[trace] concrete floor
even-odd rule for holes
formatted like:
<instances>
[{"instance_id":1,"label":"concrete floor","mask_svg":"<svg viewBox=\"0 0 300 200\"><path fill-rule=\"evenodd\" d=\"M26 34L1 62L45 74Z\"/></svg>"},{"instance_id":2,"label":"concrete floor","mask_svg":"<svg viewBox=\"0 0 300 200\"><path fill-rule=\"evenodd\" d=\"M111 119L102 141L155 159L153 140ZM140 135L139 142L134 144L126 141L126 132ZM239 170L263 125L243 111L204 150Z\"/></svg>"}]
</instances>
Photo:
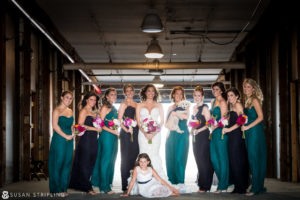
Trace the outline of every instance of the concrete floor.
<instances>
[{"instance_id":1,"label":"concrete floor","mask_svg":"<svg viewBox=\"0 0 300 200\"><path fill-rule=\"evenodd\" d=\"M171 199L176 200L202 200L206 199L213 200L233 200L238 199L245 200L249 199L262 200L300 200L300 183L281 182L275 179L265 179L265 185L267 188L267 193L251 197L247 197L243 195L233 195L229 193L225 193L217 194L209 193L201 194L194 192L190 194L185 194L178 197L174 197L162 198L165 200ZM2 199L5 190L9 193L11 199L72 199L76 200L91 199L91 200L96 199L106 200L107 199L120 199L120 187L113 187L113 190L118 193L112 195L102 194L98 194L93 196L85 194L84 193L72 190L69 190L70 195L66 198L58 197L49 197L48 181L43 180L37 181L19 182L7 185L0 189ZM134 200L137 199L145 199L140 196L131 196L129 197L122 197L122 199ZM189 181L189 186L195 191L197 188L195 184ZM231 190L234 188L230 188Z\"/></svg>"}]
</instances>

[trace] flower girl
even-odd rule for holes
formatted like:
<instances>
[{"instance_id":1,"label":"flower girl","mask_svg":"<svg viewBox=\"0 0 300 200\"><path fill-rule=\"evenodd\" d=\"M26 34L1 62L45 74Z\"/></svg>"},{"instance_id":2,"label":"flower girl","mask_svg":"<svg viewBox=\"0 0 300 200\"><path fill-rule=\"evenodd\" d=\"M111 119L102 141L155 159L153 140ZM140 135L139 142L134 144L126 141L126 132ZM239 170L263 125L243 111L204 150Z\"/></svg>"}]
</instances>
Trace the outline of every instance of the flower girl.
<instances>
[{"instance_id":1,"label":"flower girl","mask_svg":"<svg viewBox=\"0 0 300 200\"><path fill-rule=\"evenodd\" d=\"M129 184L128 190L127 193L120 195L123 196L129 196L130 193L133 188L136 182L137 186L138 194L142 195L143 197L152 198L160 197L177 196L179 195L179 191L173 187L171 186L158 175L156 171L152 168L151 161L149 157L146 153L141 153L143 154L139 154L137 161L136 166L133 171L132 178Z\"/></svg>"}]
</instances>

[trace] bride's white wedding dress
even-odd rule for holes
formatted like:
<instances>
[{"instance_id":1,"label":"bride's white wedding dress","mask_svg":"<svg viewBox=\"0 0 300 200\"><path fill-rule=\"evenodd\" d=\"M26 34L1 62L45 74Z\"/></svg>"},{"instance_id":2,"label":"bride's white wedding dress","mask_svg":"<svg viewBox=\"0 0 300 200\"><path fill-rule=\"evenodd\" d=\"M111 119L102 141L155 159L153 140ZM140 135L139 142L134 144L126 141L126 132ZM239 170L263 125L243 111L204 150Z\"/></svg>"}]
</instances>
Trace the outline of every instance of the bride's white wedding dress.
<instances>
[{"instance_id":1,"label":"bride's white wedding dress","mask_svg":"<svg viewBox=\"0 0 300 200\"><path fill-rule=\"evenodd\" d=\"M152 139L152 144L149 144L147 139L144 134L140 131L138 135L139 151L139 153L146 153L149 155L153 168L158 174L159 176L165 180L169 180L168 179L163 169L162 162L159 151L160 150L161 138L161 134L159 131ZM147 108L141 108L140 113L140 120L142 121L151 114L152 119L156 120L158 122L159 117L160 117L159 109L160 108L156 107L149 112Z\"/></svg>"}]
</instances>

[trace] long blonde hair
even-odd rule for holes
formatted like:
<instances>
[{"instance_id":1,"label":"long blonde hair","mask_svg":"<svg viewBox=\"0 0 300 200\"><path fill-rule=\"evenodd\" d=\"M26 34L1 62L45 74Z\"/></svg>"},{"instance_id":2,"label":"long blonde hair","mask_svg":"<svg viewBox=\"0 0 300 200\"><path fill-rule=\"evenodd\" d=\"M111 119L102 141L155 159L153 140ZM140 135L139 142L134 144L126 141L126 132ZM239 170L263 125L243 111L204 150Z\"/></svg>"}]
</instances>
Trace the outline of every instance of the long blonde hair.
<instances>
[{"instance_id":1,"label":"long blonde hair","mask_svg":"<svg viewBox=\"0 0 300 200\"><path fill-rule=\"evenodd\" d=\"M245 83L247 83L251 85L254 89L253 93L252 94L249 98L245 95L243 95L244 97L243 99L245 104L245 108L250 108L252 104L254 98L258 99L259 102L262 107L263 98L263 94L260 87L256 82L255 80L248 78L246 78L243 82L243 87Z\"/></svg>"}]
</instances>

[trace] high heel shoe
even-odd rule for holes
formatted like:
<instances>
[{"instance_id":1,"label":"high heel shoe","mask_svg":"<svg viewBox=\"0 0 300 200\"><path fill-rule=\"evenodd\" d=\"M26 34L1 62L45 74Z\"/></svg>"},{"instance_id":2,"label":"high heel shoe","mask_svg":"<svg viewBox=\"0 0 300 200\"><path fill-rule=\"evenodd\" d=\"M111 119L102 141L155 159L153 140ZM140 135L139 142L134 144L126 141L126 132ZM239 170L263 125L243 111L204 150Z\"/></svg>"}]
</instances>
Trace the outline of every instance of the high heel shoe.
<instances>
[{"instance_id":1,"label":"high heel shoe","mask_svg":"<svg viewBox=\"0 0 300 200\"><path fill-rule=\"evenodd\" d=\"M96 191L95 193L94 190L90 190L89 192L88 190L88 194L92 195L96 195Z\"/></svg>"},{"instance_id":2,"label":"high heel shoe","mask_svg":"<svg viewBox=\"0 0 300 200\"><path fill-rule=\"evenodd\" d=\"M252 192L248 192L244 195L249 196L254 196L256 194Z\"/></svg>"}]
</instances>

